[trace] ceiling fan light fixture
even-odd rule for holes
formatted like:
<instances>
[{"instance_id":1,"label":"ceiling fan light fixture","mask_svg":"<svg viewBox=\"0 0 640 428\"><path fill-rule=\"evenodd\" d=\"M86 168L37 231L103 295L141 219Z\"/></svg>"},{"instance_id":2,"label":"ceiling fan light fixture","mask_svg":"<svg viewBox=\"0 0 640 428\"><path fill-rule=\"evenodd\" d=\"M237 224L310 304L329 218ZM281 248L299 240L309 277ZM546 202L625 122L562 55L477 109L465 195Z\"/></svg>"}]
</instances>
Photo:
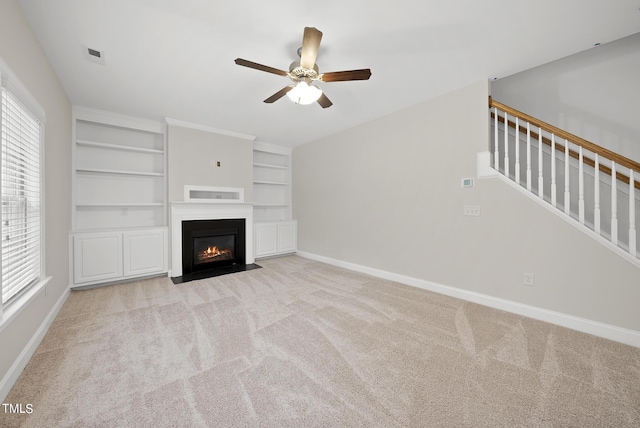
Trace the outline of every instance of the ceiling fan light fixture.
<instances>
[{"instance_id":1,"label":"ceiling fan light fixture","mask_svg":"<svg viewBox=\"0 0 640 428\"><path fill-rule=\"evenodd\" d=\"M298 104L307 105L315 102L319 99L322 94L322 90L315 85L311 85L304 81L299 81L289 92L288 90L287 95L294 103Z\"/></svg>"},{"instance_id":2,"label":"ceiling fan light fixture","mask_svg":"<svg viewBox=\"0 0 640 428\"><path fill-rule=\"evenodd\" d=\"M367 80L371 77L371 69L363 69L332 72L320 74L317 64L315 63L322 36L322 32L313 27L305 27L302 45L298 53L300 60L291 64L288 72L283 70L250 61L240 58L236 58L235 63L241 66L250 68L289 78L294 83L285 87L263 101L270 104L282 98L286 94L294 103L306 105L316 102L324 109L334 105L320 88L312 84L317 81L328 82Z\"/></svg>"}]
</instances>

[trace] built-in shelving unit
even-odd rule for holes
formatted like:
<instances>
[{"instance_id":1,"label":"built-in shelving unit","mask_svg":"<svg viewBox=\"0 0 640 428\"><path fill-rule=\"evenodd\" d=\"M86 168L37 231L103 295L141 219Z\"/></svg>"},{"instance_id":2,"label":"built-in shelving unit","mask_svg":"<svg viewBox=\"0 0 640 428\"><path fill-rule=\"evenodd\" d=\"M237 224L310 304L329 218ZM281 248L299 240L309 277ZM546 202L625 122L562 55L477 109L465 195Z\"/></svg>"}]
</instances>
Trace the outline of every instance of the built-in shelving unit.
<instances>
[{"instance_id":1,"label":"built-in shelving unit","mask_svg":"<svg viewBox=\"0 0 640 428\"><path fill-rule=\"evenodd\" d=\"M73 107L73 152L72 235L70 241L72 256L74 284L85 285L166 271L167 214L166 193L166 146L164 125L158 122L80 107Z\"/></svg>"},{"instance_id":2,"label":"built-in shelving unit","mask_svg":"<svg viewBox=\"0 0 640 428\"><path fill-rule=\"evenodd\" d=\"M255 256L259 258L294 252L297 247L297 222L292 220L291 201L291 156L290 149L284 147L265 144L255 143L254 148L253 179L254 207L254 230Z\"/></svg>"},{"instance_id":3,"label":"built-in shelving unit","mask_svg":"<svg viewBox=\"0 0 640 428\"><path fill-rule=\"evenodd\" d=\"M255 143L254 148L253 179L254 205L255 222L268 221L286 221L291 220L291 174L290 170L291 162L290 150L284 147Z\"/></svg>"},{"instance_id":4,"label":"built-in shelving unit","mask_svg":"<svg viewBox=\"0 0 640 428\"><path fill-rule=\"evenodd\" d=\"M126 228L157 227L166 226L165 136L162 123L150 121L82 108L74 108L74 192L73 231L90 231Z\"/></svg>"}]
</instances>

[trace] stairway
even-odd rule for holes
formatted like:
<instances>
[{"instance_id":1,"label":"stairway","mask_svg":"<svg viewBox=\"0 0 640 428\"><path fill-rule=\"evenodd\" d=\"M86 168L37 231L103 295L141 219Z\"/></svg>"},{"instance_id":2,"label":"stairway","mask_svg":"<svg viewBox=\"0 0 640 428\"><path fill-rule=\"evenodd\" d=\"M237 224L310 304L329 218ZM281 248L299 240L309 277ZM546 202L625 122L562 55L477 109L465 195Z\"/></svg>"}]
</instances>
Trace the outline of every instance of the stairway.
<instances>
[{"instance_id":1,"label":"stairway","mask_svg":"<svg viewBox=\"0 0 640 428\"><path fill-rule=\"evenodd\" d=\"M637 249L638 212L640 212L640 164L634 161L516 110L489 98L489 113L492 127L490 151L479 154L479 177L499 176L549 208L555 213L634 264L640 268L640 254Z\"/></svg>"}]
</instances>

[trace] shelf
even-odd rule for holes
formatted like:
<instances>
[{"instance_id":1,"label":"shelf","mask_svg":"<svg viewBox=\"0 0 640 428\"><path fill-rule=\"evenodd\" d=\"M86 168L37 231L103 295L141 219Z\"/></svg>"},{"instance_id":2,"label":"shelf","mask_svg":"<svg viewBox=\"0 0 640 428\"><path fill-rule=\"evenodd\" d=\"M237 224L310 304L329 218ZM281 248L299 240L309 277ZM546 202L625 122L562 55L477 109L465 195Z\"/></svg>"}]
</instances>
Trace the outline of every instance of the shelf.
<instances>
[{"instance_id":1,"label":"shelf","mask_svg":"<svg viewBox=\"0 0 640 428\"><path fill-rule=\"evenodd\" d=\"M254 145L253 174L253 192L255 215L254 222L275 221L286 221L291 220L291 159L290 150L282 147L256 144Z\"/></svg>"},{"instance_id":2,"label":"shelf","mask_svg":"<svg viewBox=\"0 0 640 428\"><path fill-rule=\"evenodd\" d=\"M79 230L70 232L75 235L79 235L93 233L98 233L129 232L149 231L156 230L166 230L168 227L161 225L156 226L150 225L149 226L131 227L104 227L94 228Z\"/></svg>"},{"instance_id":3,"label":"shelf","mask_svg":"<svg viewBox=\"0 0 640 428\"><path fill-rule=\"evenodd\" d=\"M132 208L163 207L165 203L134 203L136 204L128 203L99 203L101 204L95 203L97 204L77 204L76 207L81 208Z\"/></svg>"},{"instance_id":4,"label":"shelf","mask_svg":"<svg viewBox=\"0 0 640 428\"><path fill-rule=\"evenodd\" d=\"M288 184L288 183L283 182L279 182L261 181L253 181L254 184L265 185L285 186L289 185Z\"/></svg>"},{"instance_id":5,"label":"shelf","mask_svg":"<svg viewBox=\"0 0 640 428\"><path fill-rule=\"evenodd\" d=\"M122 151L127 151L143 153L156 154L162 155L164 152L163 150L155 149L141 148L132 146L103 143L85 140L76 140L77 145L91 147L110 149Z\"/></svg>"},{"instance_id":6,"label":"shelf","mask_svg":"<svg viewBox=\"0 0 640 428\"><path fill-rule=\"evenodd\" d=\"M166 185L167 154L165 128L162 123L74 106L71 144L72 154L72 225L73 237L70 260L73 285L78 286L126 280L166 272L168 248L167 238Z\"/></svg>"},{"instance_id":7,"label":"shelf","mask_svg":"<svg viewBox=\"0 0 640 428\"><path fill-rule=\"evenodd\" d=\"M265 148L254 146L253 150L256 152L265 153L269 155L284 157L288 157L290 155L282 153L279 153L275 151L271 148Z\"/></svg>"},{"instance_id":8,"label":"shelf","mask_svg":"<svg viewBox=\"0 0 640 428\"><path fill-rule=\"evenodd\" d=\"M85 168L77 168L75 172L82 173L93 173L106 174L121 175L138 176L159 177L163 177L164 173L151 172L129 171L115 170L107 169Z\"/></svg>"},{"instance_id":9,"label":"shelf","mask_svg":"<svg viewBox=\"0 0 640 428\"><path fill-rule=\"evenodd\" d=\"M288 170L288 168L287 166L283 166L271 164L259 163L254 163L253 166L256 167L268 168L284 170Z\"/></svg>"}]
</instances>

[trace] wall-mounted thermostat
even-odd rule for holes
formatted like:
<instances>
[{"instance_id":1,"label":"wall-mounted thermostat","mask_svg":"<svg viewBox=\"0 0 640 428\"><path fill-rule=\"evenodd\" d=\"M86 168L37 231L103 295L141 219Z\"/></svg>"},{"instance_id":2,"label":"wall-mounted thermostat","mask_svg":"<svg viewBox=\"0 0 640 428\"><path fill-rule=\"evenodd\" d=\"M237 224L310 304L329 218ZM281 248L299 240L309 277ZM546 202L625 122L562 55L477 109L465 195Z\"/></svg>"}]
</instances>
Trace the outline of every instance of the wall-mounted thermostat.
<instances>
[{"instance_id":1,"label":"wall-mounted thermostat","mask_svg":"<svg viewBox=\"0 0 640 428\"><path fill-rule=\"evenodd\" d=\"M473 187L474 183L474 179L472 178L465 178L461 180L461 184L463 188L468 188Z\"/></svg>"}]
</instances>

